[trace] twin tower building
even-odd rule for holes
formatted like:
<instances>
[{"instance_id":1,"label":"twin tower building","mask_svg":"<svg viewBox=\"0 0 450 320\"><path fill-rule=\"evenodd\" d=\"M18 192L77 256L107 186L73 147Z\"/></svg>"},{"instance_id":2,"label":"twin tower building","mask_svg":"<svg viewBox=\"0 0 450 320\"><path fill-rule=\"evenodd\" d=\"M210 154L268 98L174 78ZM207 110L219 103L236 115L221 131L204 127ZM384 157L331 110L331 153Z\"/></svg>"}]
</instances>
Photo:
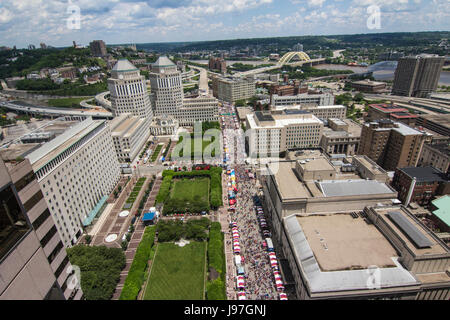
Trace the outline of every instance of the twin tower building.
<instances>
[{"instance_id":1,"label":"twin tower building","mask_svg":"<svg viewBox=\"0 0 450 320\"><path fill-rule=\"evenodd\" d=\"M140 70L127 60L119 60L112 70L110 79L108 79L108 85L110 93L111 108L116 117L125 114L130 114L141 118L145 118L149 128L152 123L159 123L161 119L171 118L177 120L181 126L191 126L198 121L218 121L218 100L208 95L202 95L196 98L184 98L184 93L181 73L173 62L165 56L161 56L152 66L150 74L149 73L151 92L148 91L145 77L140 74Z\"/></svg>"}]
</instances>

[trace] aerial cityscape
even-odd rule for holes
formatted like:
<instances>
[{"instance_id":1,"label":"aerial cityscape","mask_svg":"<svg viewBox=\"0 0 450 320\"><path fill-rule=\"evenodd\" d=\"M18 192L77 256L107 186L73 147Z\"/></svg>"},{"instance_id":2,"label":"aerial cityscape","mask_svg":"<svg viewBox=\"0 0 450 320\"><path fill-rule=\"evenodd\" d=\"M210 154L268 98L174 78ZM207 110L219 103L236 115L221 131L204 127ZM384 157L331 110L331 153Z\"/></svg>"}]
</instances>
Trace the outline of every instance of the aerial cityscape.
<instances>
[{"instance_id":1,"label":"aerial cityscape","mask_svg":"<svg viewBox=\"0 0 450 320\"><path fill-rule=\"evenodd\" d=\"M300 0L74 1L3 1L0 10L0 300L186 300L181 315L205 315L210 317L251 315L265 317L271 313L269 301L328 300L450 300L450 4L447 0L413 1ZM230 308L202 307L202 302L228 301ZM233 303L242 300L258 301L240 310Z\"/></svg>"}]
</instances>

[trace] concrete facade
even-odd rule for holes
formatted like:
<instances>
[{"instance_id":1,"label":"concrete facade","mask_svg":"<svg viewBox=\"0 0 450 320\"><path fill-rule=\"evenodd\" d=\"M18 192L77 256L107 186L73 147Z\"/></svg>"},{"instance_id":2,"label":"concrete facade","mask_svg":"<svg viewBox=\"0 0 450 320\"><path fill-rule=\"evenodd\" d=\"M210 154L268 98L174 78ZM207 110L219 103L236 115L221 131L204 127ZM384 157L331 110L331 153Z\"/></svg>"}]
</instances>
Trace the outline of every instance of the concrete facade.
<instances>
[{"instance_id":1,"label":"concrete facade","mask_svg":"<svg viewBox=\"0 0 450 320\"><path fill-rule=\"evenodd\" d=\"M26 156L30 161L58 232L65 246L69 247L75 243L82 234L85 220L102 198L110 194L120 178L120 169L109 126L104 120L95 121L91 119L87 119L68 130L53 140Z\"/></svg>"}]
</instances>

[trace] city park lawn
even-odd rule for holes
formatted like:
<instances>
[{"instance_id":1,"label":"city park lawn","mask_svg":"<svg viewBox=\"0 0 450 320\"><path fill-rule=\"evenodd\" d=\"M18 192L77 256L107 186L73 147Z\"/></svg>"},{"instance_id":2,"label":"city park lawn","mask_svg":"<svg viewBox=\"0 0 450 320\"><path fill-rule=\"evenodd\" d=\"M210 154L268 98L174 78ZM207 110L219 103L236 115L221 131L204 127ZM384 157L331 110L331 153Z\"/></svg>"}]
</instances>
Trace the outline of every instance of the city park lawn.
<instances>
[{"instance_id":1,"label":"city park lawn","mask_svg":"<svg viewBox=\"0 0 450 320\"><path fill-rule=\"evenodd\" d=\"M172 187L168 199L165 203L164 209L164 213L174 213L183 212L186 210L189 212L198 212L210 209L209 195L210 189L210 178L206 177L195 177L191 178L172 179Z\"/></svg>"},{"instance_id":2,"label":"city park lawn","mask_svg":"<svg viewBox=\"0 0 450 320\"><path fill-rule=\"evenodd\" d=\"M193 159L195 155L196 156L200 158L201 157L202 157L206 147L213 143L215 138L212 139L212 141L206 141L202 139L204 138L192 138L192 136L190 140L191 144L190 149L191 159ZM178 156L183 158L184 154L183 147L182 145L184 137L182 136L181 136L178 141L177 145L172 151L171 158L179 153ZM194 149L195 144L203 146L201 148L201 155L200 153L199 155L200 151L199 149L198 151ZM213 150L211 156L214 157L215 155L215 151L217 150Z\"/></svg>"},{"instance_id":3,"label":"city park lawn","mask_svg":"<svg viewBox=\"0 0 450 320\"><path fill-rule=\"evenodd\" d=\"M179 247L173 243L159 243L156 252L149 276L148 282L144 296L144 300L204 300L206 269L206 242L194 242L192 241L183 247Z\"/></svg>"}]
</instances>

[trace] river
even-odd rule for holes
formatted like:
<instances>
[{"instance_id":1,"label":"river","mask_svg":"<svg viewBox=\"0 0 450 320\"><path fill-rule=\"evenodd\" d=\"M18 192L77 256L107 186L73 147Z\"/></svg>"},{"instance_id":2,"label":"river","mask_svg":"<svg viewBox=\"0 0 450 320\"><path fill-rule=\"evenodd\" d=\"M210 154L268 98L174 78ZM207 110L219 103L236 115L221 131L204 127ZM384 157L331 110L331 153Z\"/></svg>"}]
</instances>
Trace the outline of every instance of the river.
<instances>
[{"instance_id":1,"label":"river","mask_svg":"<svg viewBox=\"0 0 450 320\"><path fill-rule=\"evenodd\" d=\"M327 64L322 64L313 67L318 69L339 70L350 70L356 73L362 73L372 71L374 76L375 80L393 80L396 67L398 63L391 61L384 61L367 67L349 66L345 65ZM440 77L438 85L443 85L450 86L450 71L442 71Z\"/></svg>"}]
</instances>

